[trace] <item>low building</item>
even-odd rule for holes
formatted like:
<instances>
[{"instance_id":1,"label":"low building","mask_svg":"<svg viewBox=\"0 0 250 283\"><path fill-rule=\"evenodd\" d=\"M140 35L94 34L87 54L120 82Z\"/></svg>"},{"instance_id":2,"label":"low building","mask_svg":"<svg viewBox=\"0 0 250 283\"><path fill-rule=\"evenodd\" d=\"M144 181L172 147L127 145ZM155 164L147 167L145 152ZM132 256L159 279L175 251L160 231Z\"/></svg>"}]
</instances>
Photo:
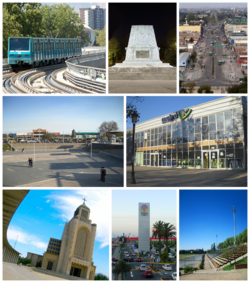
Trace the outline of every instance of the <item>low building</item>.
<instances>
[{"instance_id":1,"label":"low building","mask_svg":"<svg viewBox=\"0 0 250 283\"><path fill-rule=\"evenodd\" d=\"M183 77L184 75L186 70L187 70L190 59L190 56L191 54L187 52L182 52L181 54L180 52L179 59L179 77Z\"/></svg>"},{"instance_id":2,"label":"low building","mask_svg":"<svg viewBox=\"0 0 250 283\"><path fill-rule=\"evenodd\" d=\"M42 264L43 258L43 256L38 254L28 252L26 258L31 260L31 262L36 268L37 264Z\"/></svg>"},{"instance_id":3,"label":"low building","mask_svg":"<svg viewBox=\"0 0 250 283\"><path fill-rule=\"evenodd\" d=\"M247 101L245 97L241 96L228 96L174 112L137 124L135 130L135 158L134 162L136 166L163 167L174 167L192 169L227 169L234 170L238 169L245 170L247 167Z\"/></svg>"}]
</instances>

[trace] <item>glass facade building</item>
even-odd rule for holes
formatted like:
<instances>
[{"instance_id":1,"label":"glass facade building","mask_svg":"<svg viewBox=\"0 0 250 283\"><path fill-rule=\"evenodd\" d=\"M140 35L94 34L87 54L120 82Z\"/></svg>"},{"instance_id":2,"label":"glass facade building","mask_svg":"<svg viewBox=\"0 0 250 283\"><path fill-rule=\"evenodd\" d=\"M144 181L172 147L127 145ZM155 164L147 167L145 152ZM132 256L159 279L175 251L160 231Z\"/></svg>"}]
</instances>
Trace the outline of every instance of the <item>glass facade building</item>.
<instances>
[{"instance_id":1,"label":"glass facade building","mask_svg":"<svg viewBox=\"0 0 250 283\"><path fill-rule=\"evenodd\" d=\"M245 97L227 97L218 99L192 107L156 118L136 125L135 142L135 166L141 166L166 167L172 167L202 169L246 169L247 121L247 103ZM186 118L185 115L188 110L190 114Z\"/></svg>"}]
</instances>

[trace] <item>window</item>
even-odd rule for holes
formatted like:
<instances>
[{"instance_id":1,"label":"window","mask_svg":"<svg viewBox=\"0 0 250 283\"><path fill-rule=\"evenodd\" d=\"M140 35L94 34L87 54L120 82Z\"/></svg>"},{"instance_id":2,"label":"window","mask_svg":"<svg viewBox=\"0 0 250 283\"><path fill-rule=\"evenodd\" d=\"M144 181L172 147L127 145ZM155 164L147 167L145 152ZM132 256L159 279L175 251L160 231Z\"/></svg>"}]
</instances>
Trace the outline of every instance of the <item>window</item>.
<instances>
[{"instance_id":1,"label":"window","mask_svg":"<svg viewBox=\"0 0 250 283\"><path fill-rule=\"evenodd\" d=\"M10 38L10 50L13 51L29 51L29 39L25 38Z\"/></svg>"},{"instance_id":2,"label":"window","mask_svg":"<svg viewBox=\"0 0 250 283\"><path fill-rule=\"evenodd\" d=\"M221 114L217 114L217 122L224 121L224 113L219 113Z\"/></svg>"},{"instance_id":3,"label":"window","mask_svg":"<svg viewBox=\"0 0 250 283\"><path fill-rule=\"evenodd\" d=\"M209 124L217 122L215 120L215 115L210 115L209 118Z\"/></svg>"}]
</instances>

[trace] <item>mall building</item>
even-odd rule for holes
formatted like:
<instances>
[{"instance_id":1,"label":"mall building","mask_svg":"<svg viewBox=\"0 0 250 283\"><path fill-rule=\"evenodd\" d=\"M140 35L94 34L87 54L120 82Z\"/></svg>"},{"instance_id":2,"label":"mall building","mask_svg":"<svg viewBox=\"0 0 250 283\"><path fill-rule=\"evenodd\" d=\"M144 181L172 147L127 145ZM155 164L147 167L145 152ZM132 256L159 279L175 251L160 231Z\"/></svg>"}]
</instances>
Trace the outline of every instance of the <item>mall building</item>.
<instances>
[{"instance_id":1,"label":"mall building","mask_svg":"<svg viewBox=\"0 0 250 283\"><path fill-rule=\"evenodd\" d=\"M172 167L196 169L247 169L247 102L245 97L239 96L228 96L167 114L135 125L135 166Z\"/></svg>"}]
</instances>

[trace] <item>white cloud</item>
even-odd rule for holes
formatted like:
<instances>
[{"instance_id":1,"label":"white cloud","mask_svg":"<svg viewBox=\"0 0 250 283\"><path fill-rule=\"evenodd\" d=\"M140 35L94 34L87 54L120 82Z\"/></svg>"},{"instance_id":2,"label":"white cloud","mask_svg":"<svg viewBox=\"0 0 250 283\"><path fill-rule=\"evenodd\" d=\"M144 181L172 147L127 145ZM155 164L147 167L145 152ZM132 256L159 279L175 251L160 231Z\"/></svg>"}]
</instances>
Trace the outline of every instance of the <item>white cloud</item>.
<instances>
[{"instance_id":1,"label":"white cloud","mask_svg":"<svg viewBox=\"0 0 250 283\"><path fill-rule=\"evenodd\" d=\"M41 241L38 236L34 235L35 234L30 234L24 231L19 227L15 226L10 226L7 231L7 239L10 240L16 240L17 238L17 242L34 246L39 249L43 249L43 250L47 248L47 243Z\"/></svg>"},{"instance_id":2,"label":"white cloud","mask_svg":"<svg viewBox=\"0 0 250 283\"><path fill-rule=\"evenodd\" d=\"M90 218L93 223L97 224L96 240L101 242L100 248L104 248L105 246L109 245L110 241L109 239L110 217L111 203L110 192L107 190L90 190L82 190L72 191L65 193L65 190L61 195L55 194L50 195L49 198L54 200L53 204L52 206L58 209L61 214L56 216L60 217L63 221L69 221L73 216L74 212L78 206L83 203L82 198L86 198L87 200L86 205L91 209Z\"/></svg>"},{"instance_id":3,"label":"white cloud","mask_svg":"<svg viewBox=\"0 0 250 283\"><path fill-rule=\"evenodd\" d=\"M51 200L48 199L46 202L46 203L50 203Z\"/></svg>"}]
</instances>

